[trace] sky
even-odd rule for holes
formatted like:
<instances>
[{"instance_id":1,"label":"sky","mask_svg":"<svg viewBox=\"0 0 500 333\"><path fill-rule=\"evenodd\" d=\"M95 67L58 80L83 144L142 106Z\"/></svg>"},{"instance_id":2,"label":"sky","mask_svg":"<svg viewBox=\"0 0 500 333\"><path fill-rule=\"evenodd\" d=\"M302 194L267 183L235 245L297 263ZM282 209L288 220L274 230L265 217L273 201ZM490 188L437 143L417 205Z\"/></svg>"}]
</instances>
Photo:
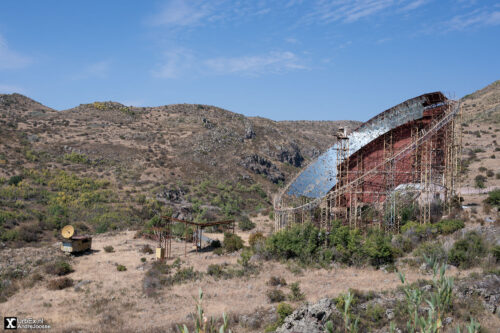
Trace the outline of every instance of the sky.
<instances>
[{"instance_id":1,"label":"sky","mask_svg":"<svg viewBox=\"0 0 500 333\"><path fill-rule=\"evenodd\" d=\"M453 98L459 98L500 79L500 1L460 0L253 0L241 1L219 0L110 1L0 0L0 93L19 92L59 111L95 101L117 101L126 105L154 106L178 103L190 103L214 105L249 116L258 116L279 120L365 120L405 100L427 92L441 91Z\"/></svg>"}]
</instances>

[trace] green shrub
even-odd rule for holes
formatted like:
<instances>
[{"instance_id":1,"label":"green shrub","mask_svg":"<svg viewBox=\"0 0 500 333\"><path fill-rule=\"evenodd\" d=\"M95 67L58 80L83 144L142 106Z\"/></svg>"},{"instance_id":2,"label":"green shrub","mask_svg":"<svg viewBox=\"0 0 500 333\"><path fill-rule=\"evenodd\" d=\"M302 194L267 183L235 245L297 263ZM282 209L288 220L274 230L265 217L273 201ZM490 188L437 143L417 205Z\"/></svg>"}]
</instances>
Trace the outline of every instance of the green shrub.
<instances>
[{"instance_id":1,"label":"green shrub","mask_svg":"<svg viewBox=\"0 0 500 333\"><path fill-rule=\"evenodd\" d=\"M338 310L342 312L345 310L345 306L346 300L347 298L352 297L350 304L352 306L356 305L359 301L359 300L355 293L353 293L351 289L349 289L347 294L341 294L337 296L334 300L334 302Z\"/></svg>"},{"instance_id":2,"label":"green shrub","mask_svg":"<svg viewBox=\"0 0 500 333\"><path fill-rule=\"evenodd\" d=\"M147 260L145 257L143 257L139 260L141 260L141 262L145 263Z\"/></svg>"},{"instance_id":3,"label":"green shrub","mask_svg":"<svg viewBox=\"0 0 500 333\"><path fill-rule=\"evenodd\" d=\"M264 235L260 232L255 232L249 235L249 244L252 248L253 247L258 243L266 241Z\"/></svg>"},{"instance_id":4,"label":"green shrub","mask_svg":"<svg viewBox=\"0 0 500 333\"><path fill-rule=\"evenodd\" d=\"M73 279L65 277L61 278L52 280L48 282L48 289L53 290L60 290L73 286L74 282Z\"/></svg>"},{"instance_id":5,"label":"green shrub","mask_svg":"<svg viewBox=\"0 0 500 333\"><path fill-rule=\"evenodd\" d=\"M239 250L243 248L243 240L238 235L229 233L224 233L224 235L223 246L226 252L234 252Z\"/></svg>"},{"instance_id":6,"label":"green shrub","mask_svg":"<svg viewBox=\"0 0 500 333\"><path fill-rule=\"evenodd\" d=\"M126 266L119 264L116 266L117 271L125 271L127 270Z\"/></svg>"},{"instance_id":7,"label":"green shrub","mask_svg":"<svg viewBox=\"0 0 500 333\"><path fill-rule=\"evenodd\" d=\"M436 225L440 234L450 234L465 227L465 225L464 221L460 220L441 220L441 221L436 224Z\"/></svg>"},{"instance_id":8,"label":"green shrub","mask_svg":"<svg viewBox=\"0 0 500 333\"><path fill-rule=\"evenodd\" d=\"M48 263L45 267L45 271L47 274L59 276L67 275L68 274L74 272L74 271L71 265L65 261L61 260L59 260L53 263Z\"/></svg>"},{"instance_id":9,"label":"green shrub","mask_svg":"<svg viewBox=\"0 0 500 333\"><path fill-rule=\"evenodd\" d=\"M283 291L278 289L271 289L267 291L266 295L270 303L276 303L284 301L286 297Z\"/></svg>"},{"instance_id":10,"label":"green shrub","mask_svg":"<svg viewBox=\"0 0 500 333\"><path fill-rule=\"evenodd\" d=\"M391 235L385 235L382 231L374 229L369 234L364 245L364 250L367 255L370 259L371 265L379 267L377 266L388 264L394 262L394 250L391 244Z\"/></svg>"},{"instance_id":11,"label":"green shrub","mask_svg":"<svg viewBox=\"0 0 500 333\"><path fill-rule=\"evenodd\" d=\"M192 266L187 268L179 269L173 276L169 276L166 281L166 285L168 285L181 284L186 282L195 281L201 278L203 274L199 272L194 270Z\"/></svg>"},{"instance_id":12,"label":"green shrub","mask_svg":"<svg viewBox=\"0 0 500 333\"><path fill-rule=\"evenodd\" d=\"M486 200L487 203L493 206L500 208L500 189L498 189L496 190L491 191L488 193L488 197Z\"/></svg>"},{"instance_id":13,"label":"green shrub","mask_svg":"<svg viewBox=\"0 0 500 333\"><path fill-rule=\"evenodd\" d=\"M252 258L252 253L250 249L246 248L241 252L240 258L238 259L238 263L244 268L248 268L250 267L250 263L249 263L251 256Z\"/></svg>"},{"instance_id":14,"label":"green shrub","mask_svg":"<svg viewBox=\"0 0 500 333\"><path fill-rule=\"evenodd\" d=\"M210 264L207 269L207 274L217 279L218 278L222 277L224 272L223 266L218 264Z\"/></svg>"},{"instance_id":15,"label":"green shrub","mask_svg":"<svg viewBox=\"0 0 500 333\"><path fill-rule=\"evenodd\" d=\"M292 314L293 312L293 307L290 305L286 303L279 303L277 307L278 320L280 325L284 323L285 318Z\"/></svg>"},{"instance_id":16,"label":"green shrub","mask_svg":"<svg viewBox=\"0 0 500 333\"><path fill-rule=\"evenodd\" d=\"M370 322L375 324L375 326L379 326L378 325L383 319L385 314L385 310L380 304L376 303L370 303L367 307L366 312L366 316L370 321Z\"/></svg>"},{"instance_id":17,"label":"green shrub","mask_svg":"<svg viewBox=\"0 0 500 333\"><path fill-rule=\"evenodd\" d=\"M426 257L429 258L433 258L439 262L443 263L446 262L447 258L446 252L442 246L441 243L428 241L420 244L414 251L414 255L420 259L420 262L424 262Z\"/></svg>"},{"instance_id":18,"label":"green shrub","mask_svg":"<svg viewBox=\"0 0 500 333\"><path fill-rule=\"evenodd\" d=\"M305 294L301 291L299 282L295 282L290 285L290 289L291 291L288 297L290 301L301 301L305 299Z\"/></svg>"},{"instance_id":19,"label":"green shrub","mask_svg":"<svg viewBox=\"0 0 500 333\"><path fill-rule=\"evenodd\" d=\"M277 258L285 258L283 259L297 258L304 262L311 262L314 258L315 253L321 248L324 243L324 233L320 233L319 229L311 224L298 225L298 224L288 229L280 230L269 237L266 242L267 248L271 255Z\"/></svg>"},{"instance_id":20,"label":"green shrub","mask_svg":"<svg viewBox=\"0 0 500 333\"><path fill-rule=\"evenodd\" d=\"M480 262L481 257L486 254L486 247L483 240L481 236L475 232L468 232L463 239L456 241L449 253L448 259L450 264L451 264L464 269L472 267L476 265Z\"/></svg>"},{"instance_id":21,"label":"green shrub","mask_svg":"<svg viewBox=\"0 0 500 333\"><path fill-rule=\"evenodd\" d=\"M238 222L238 224L239 228L243 231L247 231L251 230L255 228L255 223L253 223L246 215L242 215L244 216L241 216Z\"/></svg>"},{"instance_id":22,"label":"green shrub","mask_svg":"<svg viewBox=\"0 0 500 333\"><path fill-rule=\"evenodd\" d=\"M287 284L286 280L282 277L278 276L271 276L267 284L271 286L276 286L280 285L282 286L286 286Z\"/></svg>"},{"instance_id":23,"label":"green shrub","mask_svg":"<svg viewBox=\"0 0 500 333\"><path fill-rule=\"evenodd\" d=\"M477 175L475 178L475 186L478 188L486 188L485 183L487 180L487 178L483 175Z\"/></svg>"},{"instance_id":24,"label":"green shrub","mask_svg":"<svg viewBox=\"0 0 500 333\"><path fill-rule=\"evenodd\" d=\"M145 244L147 245L142 246L141 251L141 253L148 254L153 254L154 251L153 250L150 246L151 245Z\"/></svg>"},{"instance_id":25,"label":"green shrub","mask_svg":"<svg viewBox=\"0 0 500 333\"><path fill-rule=\"evenodd\" d=\"M400 254L408 253L412 251L414 246L410 239L406 236L404 236L400 234L394 236L393 243L394 247L398 250Z\"/></svg>"},{"instance_id":26,"label":"green shrub","mask_svg":"<svg viewBox=\"0 0 500 333\"><path fill-rule=\"evenodd\" d=\"M25 178L21 175L17 175L10 177L8 181L8 185L12 185L16 186Z\"/></svg>"},{"instance_id":27,"label":"green shrub","mask_svg":"<svg viewBox=\"0 0 500 333\"><path fill-rule=\"evenodd\" d=\"M106 246L103 248L106 253L110 253L114 252L114 250L113 246L107 245L109 246Z\"/></svg>"},{"instance_id":28,"label":"green shrub","mask_svg":"<svg viewBox=\"0 0 500 333\"><path fill-rule=\"evenodd\" d=\"M333 223L333 226L328 241L329 246L333 247L334 253L334 260L350 265L358 265L363 263L366 259L365 247L363 245L363 238L360 231L357 229L351 229L347 226L342 226L339 221Z\"/></svg>"},{"instance_id":29,"label":"green shrub","mask_svg":"<svg viewBox=\"0 0 500 333\"><path fill-rule=\"evenodd\" d=\"M87 156L83 154L79 154L75 152L72 152L64 155L64 159L70 161L74 163L84 164L88 164L90 162Z\"/></svg>"},{"instance_id":30,"label":"green shrub","mask_svg":"<svg viewBox=\"0 0 500 333\"><path fill-rule=\"evenodd\" d=\"M0 227L0 231L2 231L0 234L0 239L3 241L13 241L18 239L19 237L19 235L17 229L14 229L4 230L1 228Z\"/></svg>"}]
</instances>

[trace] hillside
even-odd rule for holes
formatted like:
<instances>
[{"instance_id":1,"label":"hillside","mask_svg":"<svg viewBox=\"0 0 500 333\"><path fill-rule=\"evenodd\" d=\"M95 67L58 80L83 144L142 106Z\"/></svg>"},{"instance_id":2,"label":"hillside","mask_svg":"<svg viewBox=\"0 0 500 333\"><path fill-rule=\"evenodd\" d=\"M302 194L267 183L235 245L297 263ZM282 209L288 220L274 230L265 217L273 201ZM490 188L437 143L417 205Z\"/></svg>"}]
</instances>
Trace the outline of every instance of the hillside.
<instances>
[{"instance_id":1,"label":"hillside","mask_svg":"<svg viewBox=\"0 0 500 333\"><path fill-rule=\"evenodd\" d=\"M499 142L500 126L500 81L496 81L484 88L466 96L461 99L463 115L462 124L462 163L463 177L460 182L465 200L464 204L471 206L470 212L472 219L483 223L485 219L496 220L495 211L488 205L483 205L485 194L495 188L500 188L500 146Z\"/></svg>"},{"instance_id":2,"label":"hillside","mask_svg":"<svg viewBox=\"0 0 500 333\"><path fill-rule=\"evenodd\" d=\"M42 239L63 223L82 223L80 227L100 232L133 225L139 228L159 211L186 219L205 220L234 217L270 209L272 194L302 167L332 145L337 127L355 128L360 122L348 121L296 121L278 122L258 117L248 117L212 106L183 104L154 107L129 107L113 102L98 102L80 105L69 110L55 111L19 94L0 95L0 168L2 231L4 241L20 239L28 241ZM25 235L20 226L26 224L38 234ZM17 178L19 182L8 181Z\"/></svg>"}]
</instances>

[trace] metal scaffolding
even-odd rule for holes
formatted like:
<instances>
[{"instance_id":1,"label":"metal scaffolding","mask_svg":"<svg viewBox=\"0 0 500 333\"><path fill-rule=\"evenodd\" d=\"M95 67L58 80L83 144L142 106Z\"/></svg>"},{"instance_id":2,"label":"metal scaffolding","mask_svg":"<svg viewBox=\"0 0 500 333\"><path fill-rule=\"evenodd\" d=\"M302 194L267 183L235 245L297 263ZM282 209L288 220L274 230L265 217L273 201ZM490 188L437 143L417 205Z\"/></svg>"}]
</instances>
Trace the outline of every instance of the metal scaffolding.
<instances>
[{"instance_id":1,"label":"metal scaffolding","mask_svg":"<svg viewBox=\"0 0 500 333\"><path fill-rule=\"evenodd\" d=\"M403 103L370 120L348 136L343 129L337 133L337 144L326 153L317 160L322 162L335 161L330 173L334 179L332 188L323 196L308 198L304 193L320 193L313 187L325 185L319 180L311 179L311 185L303 181L312 174L310 170L317 165L317 161L304 171L308 173L307 177L298 175L286 189L275 198L275 229L278 230L296 223L303 223L306 219L318 224L321 228L329 230L333 220L338 220L352 228L364 228L368 226L382 227L389 232L399 232L401 217L400 208L405 200L410 203L418 202L418 218L421 223L431 223L432 211L432 203L438 200L443 202L446 214L451 212L452 200L456 199L461 141L460 126L456 126L456 117L462 113L459 103L447 99L440 93L429 94L421 106L423 110L417 110L413 99ZM376 136L369 134L371 141L366 142L367 134L355 134L359 131L366 133L378 133L380 129L369 122L381 124L388 122L395 126L377 125L389 129ZM298 197L292 194L298 191L303 194ZM408 107L407 115L401 105ZM317 174L325 174L321 167ZM360 146L359 137L365 144ZM385 114L390 113L392 118Z\"/></svg>"}]
</instances>

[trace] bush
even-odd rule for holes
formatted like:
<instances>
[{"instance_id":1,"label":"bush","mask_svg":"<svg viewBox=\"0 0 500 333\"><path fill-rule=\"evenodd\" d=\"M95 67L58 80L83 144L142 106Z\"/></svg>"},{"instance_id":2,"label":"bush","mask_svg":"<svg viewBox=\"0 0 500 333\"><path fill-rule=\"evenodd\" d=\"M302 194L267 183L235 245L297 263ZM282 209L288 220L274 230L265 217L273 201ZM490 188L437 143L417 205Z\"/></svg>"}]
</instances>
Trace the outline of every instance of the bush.
<instances>
[{"instance_id":1,"label":"bush","mask_svg":"<svg viewBox=\"0 0 500 333\"><path fill-rule=\"evenodd\" d=\"M442 220L436 224L438 231L442 234L450 234L456 231L465 227L464 221L460 220Z\"/></svg>"},{"instance_id":2,"label":"bush","mask_svg":"<svg viewBox=\"0 0 500 333\"><path fill-rule=\"evenodd\" d=\"M377 324L382 320L383 320L385 314L385 310L380 304L376 303L371 303L367 306L366 313L366 317L373 323L377 326L379 326Z\"/></svg>"},{"instance_id":3,"label":"bush","mask_svg":"<svg viewBox=\"0 0 500 333\"><path fill-rule=\"evenodd\" d=\"M271 286L276 286L280 285L282 286L286 286L287 284L286 280L282 277L278 276L271 276L267 284Z\"/></svg>"},{"instance_id":4,"label":"bush","mask_svg":"<svg viewBox=\"0 0 500 333\"><path fill-rule=\"evenodd\" d=\"M63 157L64 159L74 163L87 164L90 162L90 161L87 156L83 154L79 154L75 152L70 152L72 153L65 154Z\"/></svg>"},{"instance_id":5,"label":"bush","mask_svg":"<svg viewBox=\"0 0 500 333\"><path fill-rule=\"evenodd\" d=\"M29 225L24 225L19 228L18 233L18 239L19 239L25 242L34 242L38 241L39 236L42 232L41 228L36 224L31 224Z\"/></svg>"},{"instance_id":6,"label":"bush","mask_svg":"<svg viewBox=\"0 0 500 333\"><path fill-rule=\"evenodd\" d=\"M480 258L486 254L486 249L485 245L481 236L475 232L468 232L463 239L456 241L449 253L448 259L450 264L451 264L464 269L472 267L476 265L480 262Z\"/></svg>"},{"instance_id":7,"label":"bush","mask_svg":"<svg viewBox=\"0 0 500 333\"><path fill-rule=\"evenodd\" d=\"M266 241L264 235L260 232L253 232L249 237L249 244L252 248L253 247L258 243Z\"/></svg>"},{"instance_id":8,"label":"bush","mask_svg":"<svg viewBox=\"0 0 500 333\"><path fill-rule=\"evenodd\" d=\"M22 181L24 177L21 175L16 175L9 178L8 185L12 185L16 186Z\"/></svg>"},{"instance_id":9,"label":"bush","mask_svg":"<svg viewBox=\"0 0 500 333\"><path fill-rule=\"evenodd\" d=\"M110 253L114 252L114 250L113 246L107 245L109 246L106 246L103 248L106 253Z\"/></svg>"},{"instance_id":10,"label":"bush","mask_svg":"<svg viewBox=\"0 0 500 333\"><path fill-rule=\"evenodd\" d=\"M71 265L65 261L61 260L60 260L53 263L50 263L45 266L45 271L47 274L59 276L67 275L68 274L74 272L74 271Z\"/></svg>"},{"instance_id":11,"label":"bush","mask_svg":"<svg viewBox=\"0 0 500 333\"><path fill-rule=\"evenodd\" d=\"M286 297L282 290L277 289L271 289L267 291L266 295L270 303L276 303L284 301Z\"/></svg>"},{"instance_id":12,"label":"bush","mask_svg":"<svg viewBox=\"0 0 500 333\"><path fill-rule=\"evenodd\" d=\"M429 258L433 258L437 260L437 262L443 263L446 262L447 258L446 252L442 246L440 242L432 242L428 241L430 242L425 242L420 244L414 251L414 255L420 259L420 262L425 262L425 257Z\"/></svg>"},{"instance_id":13,"label":"bush","mask_svg":"<svg viewBox=\"0 0 500 333\"><path fill-rule=\"evenodd\" d=\"M477 175L475 178L475 186L478 188L486 188L485 183L487 180L487 178L483 175Z\"/></svg>"},{"instance_id":14,"label":"bush","mask_svg":"<svg viewBox=\"0 0 500 333\"><path fill-rule=\"evenodd\" d=\"M391 235L385 235L382 231L376 230L372 230L369 234L366 241L364 245L364 249L367 255L370 259L371 264L378 267L378 266L391 263L394 261L394 250L391 244Z\"/></svg>"},{"instance_id":15,"label":"bush","mask_svg":"<svg viewBox=\"0 0 500 333\"><path fill-rule=\"evenodd\" d=\"M305 299L305 295L302 292L300 288L299 282L295 282L290 285L290 288L291 292L288 296L289 300L292 301L301 301Z\"/></svg>"},{"instance_id":16,"label":"bush","mask_svg":"<svg viewBox=\"0 0 500 333\"><path fill-rule=\"evenodd\" d=\"M214 264L210 264L207 269L207 274L217 279L223 276L224 270L222 265Z\"/></svg>"},{"instance_id":17,"label":"bush","mask_svg":"<svg viewBox=\"0 0 500 333\"><path fill-rule=\"evenodd\" d=\"M243 248L243 240L238 235L229 233L224 233L224 238L223 245L226 252L234 252L239 250Z\"/></svg>"},{"instance_id":18,"label":"bush","mask_svg":"<svg viewBox=\"0 0 500 333\"><path fill-rule=\"evenodd\" d=\"M48 282L48 289L53 290L60 290L73 286L74 282L73 279L65 277L64 278L56 279L52 280Z\"/></svg>"},{"instance_id":19,"label":"bush","mask_svg":"<svg viewBox=\"0 0 500 333\"><path fill-rule=\"evenodd\" d=\"M19 234L17 229L3 230L3 228L0 228L0 231L2 231L2 233L0 233L0 239L3 241L13 241L19 238Z\"/></svg>"},{"instance_id":20,"label":"bush","mask_svg":"<svg viewBox=\"0 0 500 333\"><path fill-rule=\"evenodd\" d=\"M141 262L145 263L147 260L145 257L143 257L139 260L141 260Z\"/></svg>"},{"instance_id":21,"label":"bush","mask_svg":"<svg viewBox=\"0 0 500 333\"><path fill-rule=\"evenodd\" d=\"M355 229L351 229L347 226L342 226L339 221L334 223L328 240L329 244L334 250L334 259L343 263L351 265L357 265L363 263L366 259L365 247L363 245L363 238L359 230Z\"/></svg>"},{"instance_id":22,"label":"bush","mask_svg":"<svg viewBox=\"0 0 500 333\"><path fill-rule=\"evenodd\" d=\"M120 264L116 266L118 272L119 271L125 271L127 270L126 266Z\"/></svg>"},{"instance_id":23,"label":"bush","mask_svg":"<svg viewBox=\"0 0 500 333\"><path fill-rule=\"evenodd\" d=\"M491 191L488 193L488 197L486 200L487 203L498 208L500 208L500 189L498 189L496 190Z\"/></svg>"},{"instance_id":24,"label":"bush","mask_svg":"<svg viewBox=\"0 0 500 333\"><path fill-rule=\"evenodd\" d=\"M250 267L250 258L252 257L252 253L250 249L246 248L241 252L240 259L238 259L238 263L245 269Z\"/></svg>"},{"instance_id":25,"label":"bush","mask_svg":"<svg viewBox=\"0 0 500 333\"><path fill-rule=\"evenodd\" d=\"M290 305L286 303L279 303L277 307L277 311L279 324L283 324L286 317L287 317L293 313L293 307Z\"/></svg>"},{"instance_id":26,"label":"bush","mask_svg":"<svg viewBox=\"0 0 500 333\"><path fill-rule=\"evenodd\" d=\"M266 242L267 248L270 254L275 257L284 259L297 258L304 262L308 263L314 260L316 252L321 248L324 243L324 233L321 233L320 230L311 224L299 225L297 224L288 229L280 230L269 237Z\"/></svg>"},{"instance_id":27,"label":"bush","mask_svg":"<svg viewBox=\"0 0 500 333\"><path fill-rule=\"evenodd\" d=\"M152 248L151 249L150 245L147 244L145 245L141 248L141 253L148 254L153 254L154 252Z\"/></svg>"},{"instance_id":28,"label":"bush","mask_svg":"<svg viewBox=\"0 0 500 333\"><path fill-rule=\"evenodd\" d=\"M194 270L192 266L187 268L180 269L172 276L170 276L166 279L165 284L170 286L176 284L180 284L191 281L195 281L201 278L203 274L199 272Z\"/></svg>"},{"instance_id":29,"label":"bush","mask_svg":"<svg viewBox=\"0 0 500 333\"><path fill-rule=\"evenodd\" d=\"M255 223L253 223L246 215L242 215L244 216L241 216L238 222L238 224L239 228L243 231L247 231L251 230L255 228Z\"/></svg>"}]
</instances>

